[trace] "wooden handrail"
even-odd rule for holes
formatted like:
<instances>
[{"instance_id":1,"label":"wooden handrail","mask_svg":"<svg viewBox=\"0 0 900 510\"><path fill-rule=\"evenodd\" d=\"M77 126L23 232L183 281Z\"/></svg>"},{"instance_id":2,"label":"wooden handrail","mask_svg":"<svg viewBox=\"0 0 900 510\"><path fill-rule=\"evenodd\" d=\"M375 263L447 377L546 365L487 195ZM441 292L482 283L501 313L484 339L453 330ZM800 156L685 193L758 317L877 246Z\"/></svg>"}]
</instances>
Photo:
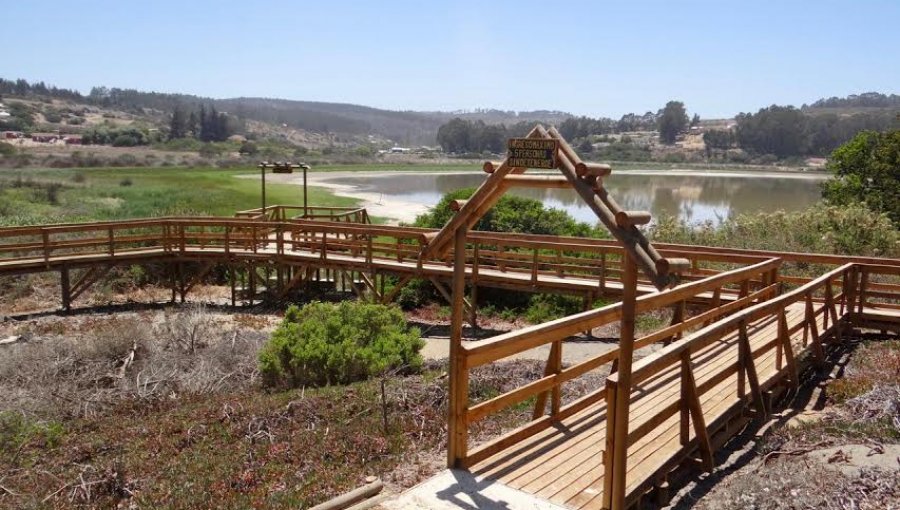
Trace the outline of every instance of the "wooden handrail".
<instances>
[{"instance_id":1,"label":"wooden handrail","mask_svg":"<svg viewBox=\"0 0 900 510\"><path fill-rule=\"evenodd\" d=\"M464 347L468 366L472 368L504 358L614 321L621 317L621 304L617 303L597 309L583 312L472 343ZM690 297L728 284L732 284L778 267L781 263L777 258L743 268L725 272L707 279L689 283L678 287L654 294L647 294L637 298L637 312L642 313L667 306Z\"/></svg>"},{"instance_id":2,"label":"wooden handrail","mask_svg":"<svg viewBox=\"0 0 900 510\"><path fill-rule=\"evenodd\" d=\"M749 307L716 322L693 333L678 343L669 346L648 357L642 359L634 364L632 373L633 383L636 384L657 373L664 368L680 362L680 357L683 352L692 352L707 345L710 341L736 329L740 323L748 323L767 315L771 315L791 304L806 298L811 292L829 283L839 275L854 267L856 264L846 264L823 275L803 286L764 302ZM617 383L617 375L611 374L610 379Z\"/></svg>"}]
</instances>

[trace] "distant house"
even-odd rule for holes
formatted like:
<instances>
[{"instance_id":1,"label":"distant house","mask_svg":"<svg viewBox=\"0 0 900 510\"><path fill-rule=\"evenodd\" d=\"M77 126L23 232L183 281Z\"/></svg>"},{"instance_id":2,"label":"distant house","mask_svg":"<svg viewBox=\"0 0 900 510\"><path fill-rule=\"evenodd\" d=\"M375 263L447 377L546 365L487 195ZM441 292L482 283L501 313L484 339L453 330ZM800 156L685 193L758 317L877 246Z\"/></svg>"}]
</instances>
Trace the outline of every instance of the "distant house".
<instances>
[{"instance_id":1,"label":"distant house","mask_svg":"<svg viewBox=\"0 0 900 510\"><path fill-rule=\"evenodd\" d=\"M32 141L40 143L51 143L55 142L60 139L60 135L55 133L34 133L31 135Z\"/></svg>"},{"instance_id":2,"label":"distant house","mask_svg":"<svg viewBox=\"0 0 900 510\"><path fill-rule=\"evenodd\" d=\"M64 142L65 140L66 145L81 145L82 143L82 136L78 135L68 135L63 138Z\"/></svg>"},{"instance_id":3,"label":"distant house","mask_svg":"<svg viewBox=\"0 0 900 510\"><path fill-rule=\"evenodd\" d=\"M4 139L18 139L23 137L23 133L22 132L14 131L4 131L2 135L3 140Z\"/></svg>"},{"instance_id":4,"label":"distant house","mask_svg":"<svg viewBox=\"0 0 900 510\"><path fill-rule=\"evenodd\" d=\"M410 153L412 149L401 147L392 147L390 150L391 153L400 154L406 153Z\"/></svg>"}]
</instances>

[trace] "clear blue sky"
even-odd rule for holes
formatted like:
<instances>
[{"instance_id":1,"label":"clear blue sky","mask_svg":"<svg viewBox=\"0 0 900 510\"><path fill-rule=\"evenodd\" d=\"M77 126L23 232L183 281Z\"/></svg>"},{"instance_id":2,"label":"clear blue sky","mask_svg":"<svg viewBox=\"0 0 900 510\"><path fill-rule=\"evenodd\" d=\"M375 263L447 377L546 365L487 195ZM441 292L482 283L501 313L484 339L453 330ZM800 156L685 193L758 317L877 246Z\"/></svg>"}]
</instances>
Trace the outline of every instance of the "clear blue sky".
<instances>
[{"instance_id":1,"label":"clear blue sky","mask_svg":"<svg viewBox=\"0 0 900 510\"><path fill-rule=\"evenodd\" d=\"M900 0L716 1L402 1L134 0L3 0L0 4L0 77L36 80L87 92L93 84L217 97L256 96L354 103L392 109L451 110L489 107L514 110L551 109L595 116L611 116L657 109L670 99L684 100L689 111L710 119L777 103L799 105L821 97L871 91L900 93Z\"/></svg>"}]
</instances>

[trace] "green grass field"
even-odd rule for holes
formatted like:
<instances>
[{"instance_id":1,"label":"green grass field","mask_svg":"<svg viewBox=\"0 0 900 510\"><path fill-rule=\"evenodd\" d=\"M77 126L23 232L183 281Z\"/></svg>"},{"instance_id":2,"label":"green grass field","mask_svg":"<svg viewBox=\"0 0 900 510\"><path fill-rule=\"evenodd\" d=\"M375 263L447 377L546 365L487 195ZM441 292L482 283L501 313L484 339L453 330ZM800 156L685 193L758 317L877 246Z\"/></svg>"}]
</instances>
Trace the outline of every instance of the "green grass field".
<instances>
[{"instance_id":1,"label":"green grass field","mask_svg":"<svg viewBox=\"0 0 900 510\"><path fill-rule=\"evenodd\" d=\"M0 171L0 225L23 225L175 215L201 215L232 216L236 211L260 206L260 188L258 179L241 179L239 175L259 175L256 169L166 168L104 169L29 169ZM267 182L267 204L302 204L302 188L297 186ZM334 195L324 188L312 187L308 190L310 205L351 206L357 204L355 200Z\"/></svg>"}]
</instances>

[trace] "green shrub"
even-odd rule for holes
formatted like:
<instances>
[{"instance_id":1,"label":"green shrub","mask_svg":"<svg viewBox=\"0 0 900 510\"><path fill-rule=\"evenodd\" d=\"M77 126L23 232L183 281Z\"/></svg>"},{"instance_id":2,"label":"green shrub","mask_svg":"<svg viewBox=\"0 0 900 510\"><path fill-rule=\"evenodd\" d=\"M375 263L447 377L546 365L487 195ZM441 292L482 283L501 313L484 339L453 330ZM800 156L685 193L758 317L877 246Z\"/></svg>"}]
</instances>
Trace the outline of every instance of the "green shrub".
<instances>
[{"instance_id":1,"label":"green shrub","mask_svg":"<svg viewBox=\"0 0 900 510\"><path fill-rule=\"evenodd\" d=\"M12 156L16 154L16 150L14 146L8 143L4 142L0 142L0 156Z\"/></svg>"},{"instance_id":2,"label":"green shrub","mask_svg":"<svg viewBox=\"0 0 900 510\"><path fill-rule=\"evenodd\" d=\"M895 257L900 253L900 233L885 213L877 213L858 203L852 203L842 206L834 206L821 203L802 211L744 214L728 219L717 226L710 222L697 225L692 225L672 217L661 217L650 227L650 237L655 241L712 246L783 251L810 252Z\"/></svg>"},{"instance_id":3,"label":"green shrub","mask_svg":"<svg viewBox=\"0 0 900 510\"><path fill-rule=\"evenodd\" d=\"M583 311L582 310L582 302L579 298L568 296L549 294L536 294L531 297L528 308L525 312L525 319L532 324L538 324Z\"/></svg>"},{"instance_id":4,"label":"green shrub","mask_svg":"<svg viewBox=\"0 0 900 510\"><path fill-rule=\"evenodd\" d=\"M133 136L128 134L122 134L117 136L113 139L112 144L115 147L133 147L139 145L140 140Z\"/></svg>"},{"instance_id":5,"label":"green shrub","mask_svg":"<svg viewBox=\"0 0 900 510\"><path fill-rule=\"evenodd\" d=\"M53 422L33 421L22 413L14 411L1 411L0 416L0 452L15 453L28 443L41 444L53 449L58 444L63 432L63 428L59 423Z\"/></svg>"},{"instance_id":6,"label":"green shrub","mask_svg":"<svg viewBox=\"0 0 900 510\"><path fill-rule=\"evenodd\" d=\"M295 387L309 385L344 384L360 380L392 370L415 372L421 369L423 361L419 353L424 344L417 329L408 327L400 308L384 305L345 301L338 304L314 302L300 308L293 306L289 307L282 322L259 353L259 366L265 385Z\"/></svg>"},{"instance_id":7,"label":"green shrub","mask_svg":"<svg viewBox=\"0 0 900 510\"><path fill-rule=\"evenodd\" d=\"M888 214L895 223L900 223L900 129L881 133L870 131L862 131L851 140L838 148L831 155L828 167L834 174L834 178L826 182L823 187L823 196L836 205L843 205L855 202L865 202L870 209Z\"/></svg>"},{"instance_id":8,"label":"green shrub","mask_svg":"<svg viewBox=\"0 0 900 510\"><path fill-rule=\"evenodd\" d=\"M398 293L397 302L402 309L406 310L410 310L418 308L433 300L437 297L436 291L432 284L426 280L418 279L413 279Z\"/></svg>"},{"instance_id":9,"label":"green shrub","mask_svg":"<svg viewBox=\"0 0 900 510\"><path fill-rule=\"evenodd\" d=\"M471 230L576 236L581 237L606 237L605 230L594 228L589 224L577 221L564 210L544 207L543 203L537 200L511 195L504 195L478 222ZM417 217L413 226L428 228L442 228L455 213L450 208L450 202L457 199L468 199L474 192L475 188L465 188L446 193L432 210Z\"/></svg>"}]
</instances>

